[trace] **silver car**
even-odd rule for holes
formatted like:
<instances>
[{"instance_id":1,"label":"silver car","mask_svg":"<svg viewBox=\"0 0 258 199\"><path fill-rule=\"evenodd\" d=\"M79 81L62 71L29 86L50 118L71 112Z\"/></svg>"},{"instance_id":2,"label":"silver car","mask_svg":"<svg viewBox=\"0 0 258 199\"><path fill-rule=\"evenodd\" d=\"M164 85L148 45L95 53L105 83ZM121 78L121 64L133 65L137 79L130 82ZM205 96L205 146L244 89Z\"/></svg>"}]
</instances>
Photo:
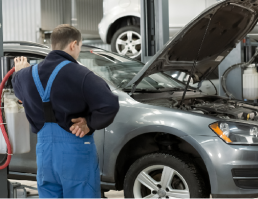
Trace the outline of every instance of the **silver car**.
<instances>
[{"instance_id":1,"label":"silver car","mask_svg":"<svg viewBox=\"0 0 258 199\"><path fill-rule=\"evenodd\" d=\"M109 85L113 93L119 96L120 110L113 123L108 128L94 132L99 158L102 191L124 189L125 197L132 198L173 198L188 198L209 197L210 193L214 197L258 197L258 109L257 105L212 95L208 95L191 87L186 88L185 84L166 73L175 70L191 73L195 82L203 81L221 62L228 55L231 50L257 23L258 0L227 0L213 6L202 13L176 35L174 39L170 41L146 64L106 51L92 47L83 47L78 61L90 69L105 80ZM35 151L36 135L32 135L31 144L32 149L31 153L20 155L14 155L10 167L10 177L24 179L34 178L36 171ZM11 46L5 46L5 53L9 58L19 55L26 55L32 63L38 63L51 51L41 47Z\"/></svg>"}]
</instances>

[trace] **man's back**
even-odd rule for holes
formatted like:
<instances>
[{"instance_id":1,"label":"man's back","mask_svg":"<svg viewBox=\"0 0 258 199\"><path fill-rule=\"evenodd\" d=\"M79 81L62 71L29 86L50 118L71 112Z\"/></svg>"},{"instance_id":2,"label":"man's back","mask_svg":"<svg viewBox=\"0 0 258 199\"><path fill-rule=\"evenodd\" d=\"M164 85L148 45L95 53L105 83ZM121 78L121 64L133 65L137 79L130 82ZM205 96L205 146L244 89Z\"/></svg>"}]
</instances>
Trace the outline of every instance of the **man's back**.
<instances>
[{"instance_id":1,"label":"man's back","mask_svg":"<svg viewBox=\"0 0 258 199\"><path fill-rule=\"evenodd\" d=\"M77 60L81 51L82 39L80 31L68 24L63 24L56 27L51 34L51 45L53 50L42 63L30 67L26 57L18 57L14 59L16 73L13 77L12 82L15 94L19 99L23 101L26 115L32 127L32 131L37 134L37 144L36 148L37 164L37 185L40 198L100 198L100 174L98 162L98 156L94 140L93 133L95 129L103 129L112 123L119 109L118 97L113 94L106 83L100 78L94 74L85 67L78 65Z\"/></svg>"},{"instance_id":2,"label":"man's back","mask_svg":"<svg viewBox=\"0 0 258 199\"><path fill-rule=\"evenodd\" d=\"M108 85L100 78L94 74L87 68L78 64L73 57L63 51L52 51L46 58L45 60L38 65L38 73L44 89L45 89L49 78L51 74L58 64L65 60L72 61L62 68L56 77L53 83L50 95L50 99L58 125L65 129L67 132L72 124L71 119L74 118L82 117L86 118L88 126L91 130L90 134L96 129L100 129L110 124L113 120L113 118L118 110L118 98L110 92ZM45 121L44 116L42 101L32 78L32 67L28 67L18 72L13 79L15 93L18 98L23 101L27 117L32 127L32 132L37 133L43 126ZM93 110L95 116L91 115ZM92 116L97 118L93 120ZM110 112L106 110L110 108Z\"/></svg>"}]
</instances>

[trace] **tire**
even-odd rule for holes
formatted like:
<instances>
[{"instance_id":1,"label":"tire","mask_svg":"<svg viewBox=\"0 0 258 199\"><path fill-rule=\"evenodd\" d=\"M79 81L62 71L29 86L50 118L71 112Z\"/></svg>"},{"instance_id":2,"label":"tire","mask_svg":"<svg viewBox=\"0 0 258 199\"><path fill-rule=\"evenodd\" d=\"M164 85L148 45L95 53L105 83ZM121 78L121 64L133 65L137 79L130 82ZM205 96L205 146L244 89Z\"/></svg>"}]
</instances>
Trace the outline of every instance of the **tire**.
<instances>
[{"instance_id":1,"label":"tire","mask_svg":"<svg viewBox=\"0 0 258 199\"><path fill-rule=\"evenodd\" d=\"M209 190L206 186L203 179L197 169L195 165L187 158L182 158L181 155L177 157L173 155L160 153L156 153L147 155L139 159L131 166L126 175L124 182L124 193L126 198L142 198L147 196L157 198L179 197L186 198L209 198L210 195ZM146 183L148 187L152 187L152 191L144 185L141 183ZM163 184L161 179L163 174ZM152 180L148 180L150 176Z\"/></svg>"},{"instance_id":2,"label":"tire","mask_svg":"<svg viewBox=\"0 0 258 199\"><path fill-rule=\"evenodd\" d=\"M113 36L111 42L111 50L114 52L116 52L121 55L125 55L131 58L140 60L141 58L141 42L140 27L136 26L126 26L117 30ZM132 35L130 38L130 33L132 33Z\"/></svg>"}]
</instances>

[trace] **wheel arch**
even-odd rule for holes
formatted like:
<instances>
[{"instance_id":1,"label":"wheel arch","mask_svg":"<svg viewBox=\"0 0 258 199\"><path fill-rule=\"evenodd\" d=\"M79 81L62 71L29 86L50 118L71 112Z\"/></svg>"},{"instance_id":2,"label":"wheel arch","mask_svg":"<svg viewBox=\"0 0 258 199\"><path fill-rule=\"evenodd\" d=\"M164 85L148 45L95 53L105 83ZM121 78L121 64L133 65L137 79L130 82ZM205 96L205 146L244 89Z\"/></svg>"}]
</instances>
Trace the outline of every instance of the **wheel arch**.
<instances>
[{"instance_id":1,"label":"wheel arch","mask_svg":"<svg viewBox=\"0 0 258 199\"><path fill-rule=\"evenodd\" d=\"M209 157L202 149L198 142L186 134L175 129L175 131L168 131L166 129L158 128L153 128L149 131L143 131L134 135L123 144L123 146L119 152L116 160L115 169L115 173L114 171L115 177L116 187L119 191L123 189L124 178L126 174L133 162L145 155L155 152L160 151L158 144L152 139L159 134L163 134L163 136L169 135L170 140L174 140L180 141L181 148L186 146L187 150L183 151L191 155L194 155L196 159L194 160L201 160L198 165L205 174L206 171L206 179L209 183L212 188L215 182L213 182L215 174Z\"/></svg>"},{"instance_id":2,"label":"wheel arch","mask_svg":"<svg viewBox=\"0 0 258 199\"><path fill-rule=\"evenodd\" d=\"M111 25L110 25L108 29L107 34L106 40L108 44L110 44L113 36L117 30L123 27L132 25L136 26L140 26L140 15L139 15L127 14L129 15L121 16L115 19Z\"/></svg>"}]
</instances>

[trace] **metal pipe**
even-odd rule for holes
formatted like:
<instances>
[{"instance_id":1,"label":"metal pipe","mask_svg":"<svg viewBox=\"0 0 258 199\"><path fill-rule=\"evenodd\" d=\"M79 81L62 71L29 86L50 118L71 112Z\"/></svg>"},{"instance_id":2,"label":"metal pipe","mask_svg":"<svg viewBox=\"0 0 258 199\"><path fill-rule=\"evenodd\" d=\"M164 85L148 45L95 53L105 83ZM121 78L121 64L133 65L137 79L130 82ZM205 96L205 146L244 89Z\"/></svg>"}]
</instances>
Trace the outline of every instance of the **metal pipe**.
<instances>
[{"instance_id":1,"label":"metal pipe","mask_svg":"<svg viewBox=\"0 0 258 199\"><path fill-rule=\"evenodd\" d=\"M76 0L71 0L71 25L75 27L77 27L77 19L76 4Z\"/></svg>"}]
</instances>

